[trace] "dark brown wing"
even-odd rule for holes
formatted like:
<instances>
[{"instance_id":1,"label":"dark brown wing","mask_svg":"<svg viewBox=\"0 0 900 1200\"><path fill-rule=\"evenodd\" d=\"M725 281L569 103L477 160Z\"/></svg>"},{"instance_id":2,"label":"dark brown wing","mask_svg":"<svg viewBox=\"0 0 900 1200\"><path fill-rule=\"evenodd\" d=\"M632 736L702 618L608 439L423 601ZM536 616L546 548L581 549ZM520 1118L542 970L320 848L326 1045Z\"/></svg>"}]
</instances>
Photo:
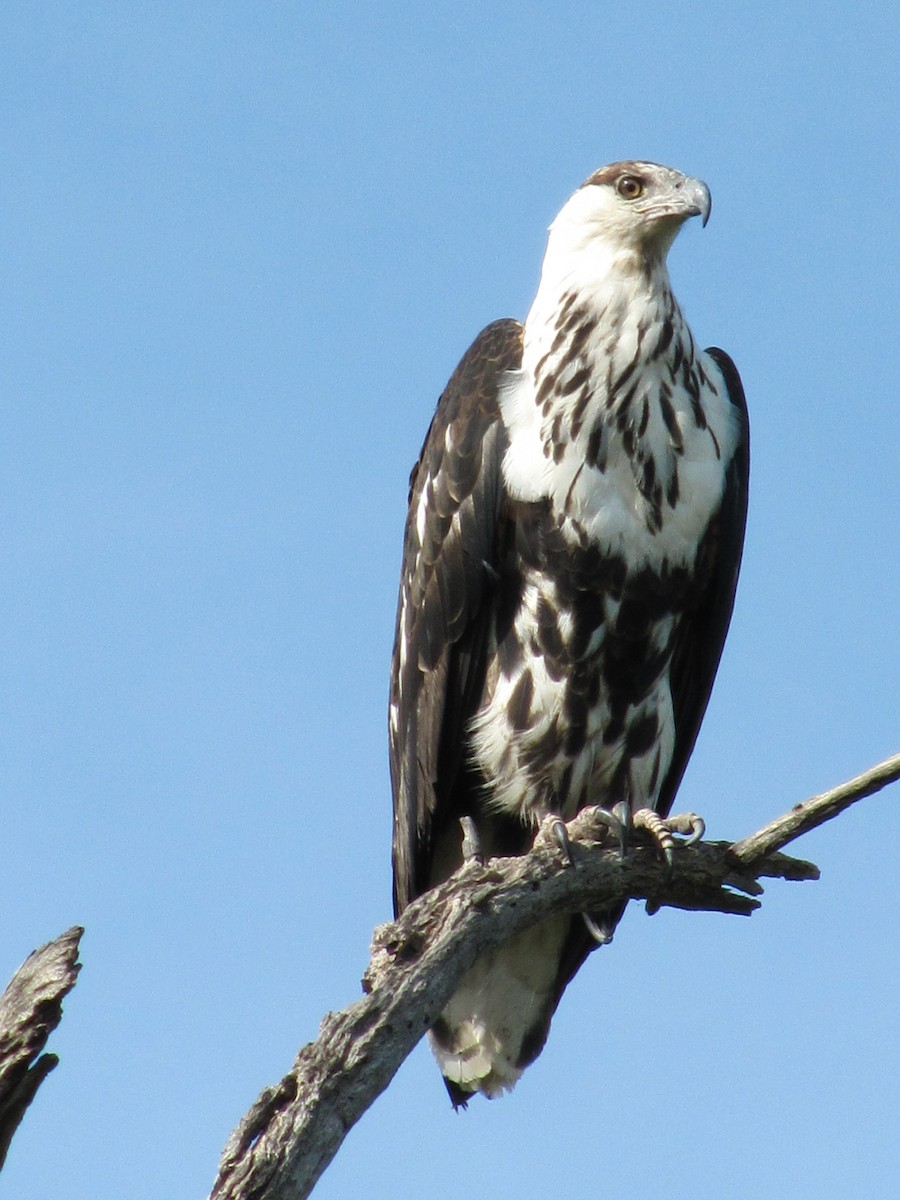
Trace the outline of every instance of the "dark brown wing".
<instances>
[{"instance_id":1,"label":"dark brown wing","mask_svg":"<svg viewBox=\"0 0 900 1200\"><path fill-rule=\"evenodd\" d=\"M675 743L673 759L660 794L659 811L666 815L670 810L695 743L710 696L731 618L741 561L747 512L749 475L749 422L745 397L740 377L731 358L723 350L713 347L706 350L722 371L730 400L741 416L742 434L728 469L721 508L708 529L698 556L698 585L696 603L681 624L670 673L675 725Z\"/></svg>"},{"instance_id":2,"label":"dark brown wing","mask_svg":"<svg viewBox=\"0 0 900 1200\"><path fill-rule=\"evenodd\" d=\"M429 886L435 829L466 809L459 793L464 764L465 723L476 704L484 676L485 641L489 624L486 603L494 581L498 516L501 504L501 463L505 439L496 396L503 373L521 367L523 327L509 318L495 322L480 333L456 369L440 399L411 479L391 680L390 713L390 762L394 804L393 853L395 915Z\"/></svg>"}]
</instances>

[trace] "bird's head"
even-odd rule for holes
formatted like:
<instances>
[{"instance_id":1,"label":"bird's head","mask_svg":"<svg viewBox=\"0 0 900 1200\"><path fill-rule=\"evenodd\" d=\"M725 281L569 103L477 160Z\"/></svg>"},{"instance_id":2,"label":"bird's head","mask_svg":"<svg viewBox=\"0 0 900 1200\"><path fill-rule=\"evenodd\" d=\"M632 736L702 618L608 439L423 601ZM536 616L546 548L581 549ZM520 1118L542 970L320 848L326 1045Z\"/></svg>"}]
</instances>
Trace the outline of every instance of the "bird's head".
<instances>
[{"instance_id":1,"label":"bird's head","mask_svg":"<svg viewBox=\"0 0 900 1200\"><path fill-rule=\"evenodd\" d=\"M689 217L700 216L705 226L711 209L711 196L706 184L671 168L644 161L622 161L603 167L590 176L570 198L552 224L547 253L595 255L610 265L619 261L624 268L629 263L645 268L663 262L680 227Z\"/></svg>"}]
</instances>

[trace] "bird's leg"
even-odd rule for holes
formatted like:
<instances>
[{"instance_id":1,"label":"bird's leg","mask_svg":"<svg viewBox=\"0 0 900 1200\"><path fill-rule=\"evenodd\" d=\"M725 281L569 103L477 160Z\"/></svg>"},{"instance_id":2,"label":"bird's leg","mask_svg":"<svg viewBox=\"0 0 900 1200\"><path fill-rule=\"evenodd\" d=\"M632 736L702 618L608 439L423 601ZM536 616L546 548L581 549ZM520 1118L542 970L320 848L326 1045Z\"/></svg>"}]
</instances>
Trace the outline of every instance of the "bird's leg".
<instances>
[{"instance_id":1,"label":"bird's leg","mask_svg":"<svg viewBox=\"0 0 900 1200\"><path fill-rule=\"evenodd\" d=\"M667 863L667 870L671 872L674 861L675 834L686 836L685 845L692 845L701 839L705 832L705 822L695 813L678 814L664 818L651 809L645 807L636 810L632 817L632 828L648 831Z\"/></svg>"}]
</instances>

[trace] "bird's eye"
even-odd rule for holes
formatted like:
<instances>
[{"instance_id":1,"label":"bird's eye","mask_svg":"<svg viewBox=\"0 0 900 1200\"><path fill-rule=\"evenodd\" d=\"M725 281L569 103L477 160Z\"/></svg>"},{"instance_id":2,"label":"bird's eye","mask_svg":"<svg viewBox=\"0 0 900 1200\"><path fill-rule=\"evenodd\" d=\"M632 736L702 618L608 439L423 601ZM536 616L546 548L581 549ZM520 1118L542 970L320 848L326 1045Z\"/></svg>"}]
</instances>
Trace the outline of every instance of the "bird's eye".
<instances>
[{"instance_id":1,"label":"bird's eye","mask_svg":"<svg viewBox=\"0 0 900 1200\"><path fill-rule=\"evenodd\" d=\"M616 187L618 194L627 200L634 200L638 198L643 194L644 188L644 184L638 177L631 175L623 175L617 180Z\"/></svg>"}]
</instances>

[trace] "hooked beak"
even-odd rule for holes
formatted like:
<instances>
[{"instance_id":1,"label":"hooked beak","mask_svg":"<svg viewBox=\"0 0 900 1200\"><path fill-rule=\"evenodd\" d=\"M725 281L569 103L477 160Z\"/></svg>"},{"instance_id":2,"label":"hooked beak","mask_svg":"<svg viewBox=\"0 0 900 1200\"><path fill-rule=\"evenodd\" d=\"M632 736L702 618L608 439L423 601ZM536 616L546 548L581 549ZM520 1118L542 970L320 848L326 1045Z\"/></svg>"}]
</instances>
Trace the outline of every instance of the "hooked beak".
<instances>
[{"instance_id":1,"label":"hooked beak","mask_svg":"<svg viewBox=\"0 0 900 1200\"><path fill-rule=\"evenodd\" d=\"M710 190L704 182L691 178L685 178L683 190L688 216L700 215L702 222L704 228L709 219L712 204Z\"/></svg>"}]
</instances>

